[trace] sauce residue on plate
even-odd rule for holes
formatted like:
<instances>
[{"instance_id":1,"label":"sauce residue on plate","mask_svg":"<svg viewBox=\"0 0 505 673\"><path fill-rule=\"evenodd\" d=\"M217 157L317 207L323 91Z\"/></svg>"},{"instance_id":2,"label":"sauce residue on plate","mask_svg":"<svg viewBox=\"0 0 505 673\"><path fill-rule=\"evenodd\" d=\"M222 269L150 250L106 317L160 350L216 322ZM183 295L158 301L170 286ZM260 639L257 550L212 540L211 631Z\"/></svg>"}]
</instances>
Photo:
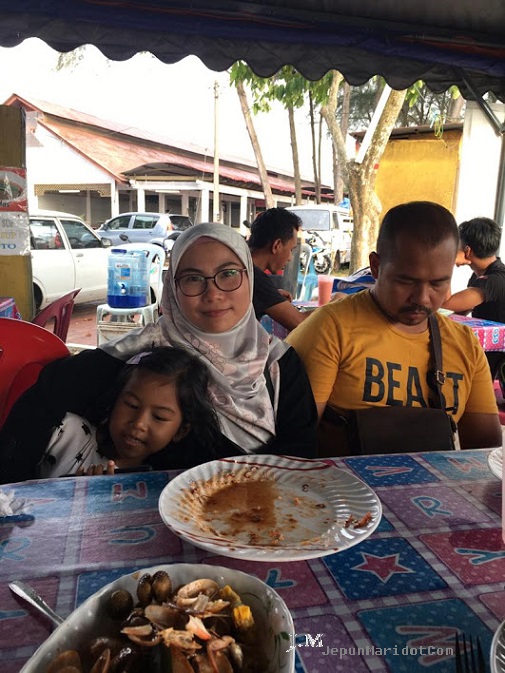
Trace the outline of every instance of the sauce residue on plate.
<instances>
[{"instance_id":1,"label":"sauce residue on plate","mask_svg":"<svg viewBox=\"0 0 505 673\"><path fill-rule=\"evenodd\" d=\"M252 532L258 528L264 528L274 529L276 525L275 501L279 494L274 481L262 480L234 484L220 489L206 499L203 504L203 518L210 522L214 522L218 519L222 519L224 515L227 526L227 533L234 535L243 532Z\"/></svg>"},{"instance_id":2,"label":"sauce residue on plate","mask_svg":"<svg viewBox=\"0 0 505 673\"><path fill-rule=\"evenodd\" d=\"M287 485L278 483L273 479L263 478L252 471L246 474L238 475L227 474L201 482L193 482L190 489L183 495L181 503L181 519L195 523L200 530L218 538L254 546L263 545L267 546L309 544L314 541L320 542L321 536L334 523L325 501L313 499L303 492L303 484L298 484L296 493Z\"/></svg>"}]
</instances>

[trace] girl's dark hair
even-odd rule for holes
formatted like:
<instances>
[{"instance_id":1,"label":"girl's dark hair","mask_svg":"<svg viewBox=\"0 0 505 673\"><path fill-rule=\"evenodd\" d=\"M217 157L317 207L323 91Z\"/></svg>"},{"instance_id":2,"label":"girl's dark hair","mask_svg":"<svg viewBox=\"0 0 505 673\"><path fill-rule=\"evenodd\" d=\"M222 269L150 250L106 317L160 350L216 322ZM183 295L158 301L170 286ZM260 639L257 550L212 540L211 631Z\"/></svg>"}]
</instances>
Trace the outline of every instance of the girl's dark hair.
<instances>
[{"instance_id":1,"label":"girl's dark hair","mask_svg":"<svg viewBox=\"0 0 505 673\"><path fill-rule=\"evenodd\" d=\"M147 462L157 469L166 469L186 467L213 459L215 450L219 445L221 436L217 416L211 403L208 392L210 377L206 365L200 361L198 357L181 347L158 347L142 356L136 364L127 364L118 378L111 409L117 397L134 372L139 369L145 369L165 376L174 383L177 397L183 418L183 424L189 425L189 431L182 440L170 444L159 452L150 456Z\"/></svg>"}]
</instances>

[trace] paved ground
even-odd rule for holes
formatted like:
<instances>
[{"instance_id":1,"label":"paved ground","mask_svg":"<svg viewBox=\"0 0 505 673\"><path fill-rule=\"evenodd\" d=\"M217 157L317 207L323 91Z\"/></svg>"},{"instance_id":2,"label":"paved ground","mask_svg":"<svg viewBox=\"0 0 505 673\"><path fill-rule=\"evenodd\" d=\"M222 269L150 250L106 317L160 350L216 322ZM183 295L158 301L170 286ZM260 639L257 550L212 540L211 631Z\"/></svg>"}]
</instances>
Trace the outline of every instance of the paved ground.
<instances>
[{"instance_id":1,"label":"paved ground","mask_svg":"<svg viewBox=\"0 0 505 673\"><path fill-rule=\"evenodd\" d=\"M67 338L67 343L72 343L95 346L97 345L96 318L96 309L98 305L104 302L91 302L74 305L72 317Z\"/></svg>"}]
</instances>

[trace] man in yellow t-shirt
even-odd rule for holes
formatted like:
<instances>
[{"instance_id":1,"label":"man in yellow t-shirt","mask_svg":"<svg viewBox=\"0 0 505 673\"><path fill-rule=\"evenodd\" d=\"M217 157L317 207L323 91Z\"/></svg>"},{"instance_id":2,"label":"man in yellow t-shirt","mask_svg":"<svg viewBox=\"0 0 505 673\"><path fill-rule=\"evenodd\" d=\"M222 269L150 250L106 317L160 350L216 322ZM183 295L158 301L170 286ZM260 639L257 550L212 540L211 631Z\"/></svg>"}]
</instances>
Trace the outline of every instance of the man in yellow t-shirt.
<instances>
[{"instance_id":1,"label":"man in yellow t-shirt","mask_svg":"<svg viewBox=\"0 0 505 673\"><path fill-rule=\"evenodd\" d=\"M394 207L385 215L377 242L377 251L370 254L370 268L376 281L373 288L321 307L286 337L304 361L311 384L320 420L327 404L345 415L346 410L395 405L428 407L433 396L427 382L430 354L428 316L439 309L447 296L458 247L458 229L452 214L440 205L429 202L412 202ZM469 328L437 314L441 334L443 363L446 379L442 389L447 410L452 413L457 424L462 448L501 446L501 429L488 365L482 348Z\"/></svg>"}]
</instances>

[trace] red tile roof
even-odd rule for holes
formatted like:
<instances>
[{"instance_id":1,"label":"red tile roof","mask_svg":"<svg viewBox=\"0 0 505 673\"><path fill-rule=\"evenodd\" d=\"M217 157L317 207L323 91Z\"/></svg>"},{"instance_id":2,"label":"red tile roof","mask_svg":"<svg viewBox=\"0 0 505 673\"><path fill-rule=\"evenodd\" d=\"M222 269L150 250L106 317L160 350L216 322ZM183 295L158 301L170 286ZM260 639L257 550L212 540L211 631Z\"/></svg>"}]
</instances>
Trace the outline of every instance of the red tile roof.
<instances>
[{"instance_id":1,"label":"red tile roof","mask_svg":"<svg viewBox=\"0 0 505 673\"><path fill-rule=\"evenodd\" d=\"M207 180L213 173L213 154L205 155L204 151L193 145L178 143L135 128L129 127L52 103L31 98L27 99L14 94L4 103L8 105L19 105L28 110L42 113L37 122L51 131L82 155L110 174L117 181L127 183L130 178L151 175L167 177L184 175L189 179ZM258 170L247 162L222 157L220 161L220 176L222 182L257 190L262 190ZM294 194L294 177L269 171L269 181L273 191ZM305 192L313 193L312 183L304 182Z\"/></svg>"}]
</instances>

